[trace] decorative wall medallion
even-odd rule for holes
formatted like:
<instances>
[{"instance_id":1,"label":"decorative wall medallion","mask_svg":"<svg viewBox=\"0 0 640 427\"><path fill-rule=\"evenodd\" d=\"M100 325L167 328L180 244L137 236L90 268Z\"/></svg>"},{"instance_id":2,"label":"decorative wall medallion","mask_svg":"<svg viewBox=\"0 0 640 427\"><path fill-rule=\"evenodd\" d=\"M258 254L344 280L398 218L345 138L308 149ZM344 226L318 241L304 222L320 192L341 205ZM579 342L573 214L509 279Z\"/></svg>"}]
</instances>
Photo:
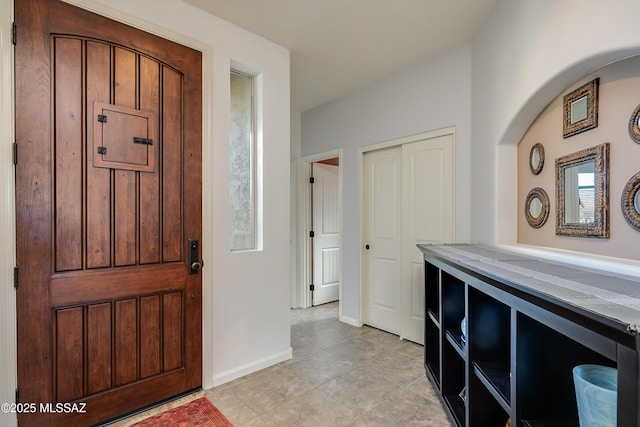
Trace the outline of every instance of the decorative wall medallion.
<instances>
[{"instance_id":1,"label":"decorative wall medallion","mask_svg":"<svg viewBox=\"0 0 640 427\"><path fill-rule=\"evenodd\" d=\"M536 143L531 149L529 159L529 164L531 172L535 175L540 174L543 168L545 159L544 148L541 143Z\"/></svg>"},{"instance_id":2,"label":"decorative wall medallion","mask_svg":"<svg viewBox=\"0 0 640 427\"><path fill-rule=\"evenodd\" d=\"M549 198L544 189L537 187L529 192L525 201L525 214L527 221L532 228L541 228L546 222L548 218L550 206Z\"/></svg>"},{"instance_id":3,"label":"decorative wall medallion","mask_svg":"<svg viewBox=\"0 0 640 427\"><path fill-rule=\"evenodd\" d=\"M624 217L628 224L636 230L640 232L640 171L628 181L623 190L621 198L621 206Z\"/></svg>"},{"instance_id":4,"label":"decorative wall medallion","mask_svg":"<svg viewBox=\"0 0 640 427\"><path fill-rule=\"evenodd\" d=\"M628 127L629 134L632 140L637 143L640 143L640 105L638 105L634 111L631 117L629 122Z\"/></svg>"},{"instance_id":5,"label":"decorative wall medallion","mask_svg":"<svg viewBox=\"0 0 640 427\"><path fill-rule=\"evenodd\" d=\"M599 77L564 96L563 99L563 137L566 138L593 128L598 127L598 97Z\"/></svg>"}]
</instances>

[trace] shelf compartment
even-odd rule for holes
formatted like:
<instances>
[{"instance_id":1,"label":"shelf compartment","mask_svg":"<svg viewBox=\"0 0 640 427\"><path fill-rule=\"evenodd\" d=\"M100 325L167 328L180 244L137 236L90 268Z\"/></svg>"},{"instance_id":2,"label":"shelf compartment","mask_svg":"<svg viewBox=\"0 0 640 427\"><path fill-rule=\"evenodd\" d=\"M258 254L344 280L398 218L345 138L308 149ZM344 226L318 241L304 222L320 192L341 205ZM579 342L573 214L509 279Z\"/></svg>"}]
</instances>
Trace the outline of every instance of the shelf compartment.
<instances>
[{"instance_id":1,"label":"shelf compartment","mask_svg":"<svg viewBox=\"0 0 640 427\"><path fill-rule=\"evenodd\" d=\"M491 393L496 390L492 386L488 387L486 383L482 382L483 377L486 381L486 377L479 375L474 365L473 369L475 373L470 372L469 379L469 387L467 397L468 418L467 423L470 426L505 426L508 419L513 415L513 412L500 403L503 399L496 397L497 393ZM519 424L515 423L512 418L512 426L519 426Z\"/></svg>"},{"instance_id":2,"label":"shelf compartment","mask_svg":"<svg viewBox=\"0 0 640 427\"><path fill-rule=\"evenodd\" d=\"M473 371L481 382L500 405L508 414L511 410L510 398L511 384L511 377L509 367L508 365L488 363L477 363L473 362Z\"/></svg>"},{"instance_id":3,"label":"shelf compartment","mask_svg":"<svg viewBox=\"0 0 640 427\"><path fill-rule=\"evenodd\" d=\"M474 288L470 288L469 293L468 322L468 330L469 360L481 362L489 361L500 364L510 365L511 349L511 308L497 299Z\"/></svg>"},{"instance_id":4,"label":"shelf compartment","mask_svg":"<svg viewBox=\"0 0 640 427\"><path fill-rule=\"evenodd\" d=\"M457 395L466 387L466 363L463 358L459 357L455 349L449 345L445 345L442 352L442 394L446 396L453 395Z\"/></svg>"},{"instance_id":5,"label":"shelf compartment","mask_svg":"<svg viewBox=\"0 0 640 427\"><path fill-rule=\"evenodd\" d=\"M563 421L567 425L577 425L578 418L572 370L575 366L583 364L594 364L616 367L615 362L528 316L519 312L516 318L516 389L520 418L539 421L530 421L532 426L553 426L553 420Z\"/></svg>"},{"instance_id":6,"label":"shelf compartment","mask_svg":"<svg viewBox=\"0 0 640 427\"><path fill-rule=\"evenodd\" d=\"M446 330L446 338L449 343L462 359L466 361L465 348L466 344L462 341L461 336L461 330L460 329L456 330Z\"/></svg>"},{"instance_id":7,"label":"shelf compartment","mask_svg":"<svg viewBox=\"0 0 640 427\"><path fill-rule=\"evenodd\" d=\"M427 311L432 316L436 323L440 323L440 269L432 264L425 261L425 307Z\"/></svg>"},{"instance_id":8,"label":"shelf compartment","mask_svg":"<svg viewBox=\"0 0 640 427\"><path fill-rule=\"evenodd\" d=\"M439 326L431 322L425 322L425 336L424 357L425 367L427 374L430 378L435 388L439 390L440 386L440 331Z\"/></svg>"},{"instance_id":9,"label":"shelf compartment","mask_svg":"<svg viewBox=\"0 0 640 427\"><path fill-rule=\"evenodd\" d=\"M443 271L441 274L442 309L441 318L441 325L444 330L455 329L460 329L461 322L465 316L466 307L465 286L465 282Z\"/></svg>"},{"instance_id":10,"label":"shelf compartment","mask_svg":"<svg viewBox=\"0 0 640 427\"><path fill-rule=\"evenodd\" d=\"M454 421L457 426L466 426L466 414L465 401L458 395L444 395L444 400L446 407Z\"/></svg>"}]
</instances>

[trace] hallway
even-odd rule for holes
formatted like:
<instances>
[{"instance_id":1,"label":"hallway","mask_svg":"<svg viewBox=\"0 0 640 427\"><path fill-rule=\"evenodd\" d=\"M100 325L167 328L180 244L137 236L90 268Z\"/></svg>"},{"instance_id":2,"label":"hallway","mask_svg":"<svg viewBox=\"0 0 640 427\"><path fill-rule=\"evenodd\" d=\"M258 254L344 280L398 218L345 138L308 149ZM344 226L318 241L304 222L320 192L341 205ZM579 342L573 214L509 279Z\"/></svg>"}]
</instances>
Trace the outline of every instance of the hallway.
<instances>
[{"instance_id":1,"label":"hallway","mask_svg":"<svg viewBox=\"0 0 640 427\"><path fill-rule=\"evenodd\" d=\"M423 346L400 340L396 336L370 327L356 328L338 321L338 303L332 303L312 308L291 311L293 359L210 390L199 392L159 408L116 423L117 426L125 426L158 412L204 395L209 398L236 427L273 426L283 427L318 426L450 426L449 421L425 374L423 363Z\"/></svg>"}]
</instances>

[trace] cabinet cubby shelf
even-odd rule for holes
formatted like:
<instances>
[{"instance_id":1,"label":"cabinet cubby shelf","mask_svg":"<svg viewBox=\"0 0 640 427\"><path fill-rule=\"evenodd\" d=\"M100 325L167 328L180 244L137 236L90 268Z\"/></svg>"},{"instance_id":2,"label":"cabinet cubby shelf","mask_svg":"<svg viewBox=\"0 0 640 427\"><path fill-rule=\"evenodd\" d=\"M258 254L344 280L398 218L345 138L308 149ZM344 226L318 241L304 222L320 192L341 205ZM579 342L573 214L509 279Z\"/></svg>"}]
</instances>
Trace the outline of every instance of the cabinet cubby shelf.
<instances>
[{"instance_id":1,"label":"cabinet cubby shelf","mask_svg":"<svg viewBox=\"0 0 640 427\"><path fill-rule=\"evenodd\" d=\"M462 341L460 334L462 334L460 330L455 331L448 330L446 333L446 339L463 360L467 360L464 351L464 345L465 345Z\"/></svg>"},{"instance_id":2,"label":"cabinet cubby shelf","mask_svg":"<svg viewBox=\"0 0 640 427\"><path fill-rule=\"evenodd\" d=\"M640 299L640 278L628 277L532 257L487 246L456 245L417 245L424 255L425 281L425 370L453 425L463 427L504 426L508 418L512 426L535 427L579 426L572 370L576 365L595 364L613 367L618 370L617 427L640 427L640 338L634 335L632 327L640 317L640 310L626 302ZM461 322L466 319L466 344L461 339ZM603 300L595 288L617 297ZM593 294L584 291L594 287Z\"/></svg>"},{"instance_id":3,"label":"cabinet cubby shelf","mask_svg":"<svg viewBox=\"0 0 640 427\"><path fill-rule=\"evenodd\" d=\"M461 426L465 425L465 403L459 395L449 395L444 397L444 401L447 406L457 425Z\"/></svg>"},{"instance_id":4,"label":"cabinet cubby shelf","mask_svg":"<svg viewBox=\"0 0 640 427\"><path fill-rule=\"evenodd\" d=\"M438 328L440 327L440 323L438 319L436 314L430 310L428 310L428 316L431 320Z\"/></svg>"},{"instance_id":5,"label":"cabinet cubby shelf","mask_svg":"<svg viewBox=\"0 0 640 427\"><path fill-rule=\"evenodd\" d=\"M473 372L505 411L508 413L511 411L510 396L510 378L509 367L501 364L483 363L479 363L473 362Z\"/></svg>"}]
</instances>

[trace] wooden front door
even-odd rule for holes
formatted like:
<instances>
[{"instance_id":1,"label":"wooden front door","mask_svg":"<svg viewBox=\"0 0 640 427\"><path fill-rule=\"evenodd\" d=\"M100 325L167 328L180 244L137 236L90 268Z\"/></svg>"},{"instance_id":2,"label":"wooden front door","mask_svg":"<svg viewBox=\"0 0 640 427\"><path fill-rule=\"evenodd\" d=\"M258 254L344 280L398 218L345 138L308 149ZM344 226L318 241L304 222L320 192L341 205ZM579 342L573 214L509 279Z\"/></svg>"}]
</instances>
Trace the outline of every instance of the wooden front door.
<instances>
[{"instance_id":1,"label":"wooden front door","mask_svg":"<svg viewBox=\"0 0 640 427\"><path fill-rule=\"evenodd\" d=\"M189 239L201 240L201 53L55 0L16 0L16 130L17 152L16 181L16 244L19 279L17 294L19 401L36 404L34 414L20 415L20 425L91 425L201 386L201 274L190 269L192 253L199 260L199 247L191 248Z\"/></svg>"}]
</instances>

